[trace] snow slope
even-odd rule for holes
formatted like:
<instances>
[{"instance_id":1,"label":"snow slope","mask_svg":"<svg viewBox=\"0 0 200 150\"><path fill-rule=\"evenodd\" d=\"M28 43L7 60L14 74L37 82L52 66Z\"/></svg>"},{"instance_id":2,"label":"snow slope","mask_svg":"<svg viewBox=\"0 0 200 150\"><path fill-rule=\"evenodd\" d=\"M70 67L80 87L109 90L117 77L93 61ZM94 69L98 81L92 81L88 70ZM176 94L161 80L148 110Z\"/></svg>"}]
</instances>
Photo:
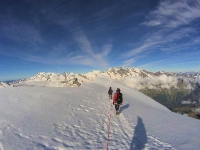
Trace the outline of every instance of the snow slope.
<instances>
[{"instance_id":1,"label":"snow slope","mask_svg":"<svg viewBox=\"0 0 200 150\"><path fill-rule=\"evenodd\" d=\"M170 112L167 108L158 103L136 90L114 81L108 77L102 76L96 78L94 82L83 83L80 87L32 87L0 88L0 149L3 150L48 150L93 149L106 149L107 145L109 150L123 149L138 150L144 149L148 150L152 149L159 150L198 150L200 146L200 127L200 122L198 120ZM110 85L115 89L120 87L124 97L124 104L120 107L120 116L115 116L114 108L111 102L108 98L107 92ZM109 141L106 140L110 134Z\"/></svg>"}]
</instances>

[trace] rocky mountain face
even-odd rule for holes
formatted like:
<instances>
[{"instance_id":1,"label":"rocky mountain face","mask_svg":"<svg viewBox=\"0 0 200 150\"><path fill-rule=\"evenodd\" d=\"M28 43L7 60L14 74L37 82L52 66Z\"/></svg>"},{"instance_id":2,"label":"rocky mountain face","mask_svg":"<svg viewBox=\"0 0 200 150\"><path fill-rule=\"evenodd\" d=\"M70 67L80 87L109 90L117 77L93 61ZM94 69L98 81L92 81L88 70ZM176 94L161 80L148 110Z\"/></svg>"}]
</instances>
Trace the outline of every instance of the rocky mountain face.
<instances>
[{"instance_id":1,"label":"rocky mountain face","mask_svg":"<svg viewBox=\"0 0 200 150\"><path fill-rule=\"evenodd\" d=\"M150 89L146 88L139 90L146 95L147 95L170 109L177 107L188 105L199 104L200 100L200 87L198 83L194 84L195 83L191 83L192 87L191 89L187 89L184 83L178 83L177 87L176 88L174 87L173 86L168 89L164 88L154 89Z\"/></svg>"},{"instance_id":2,"label":"rocky mountain face","mask_svg":"<svg viewBox=\"0 0 200 150\"><path fill-rule=\"evenodd\" d=\"M119 80L123 79L127 77L141 77L143 78L148 77L152 77L164 75L168 76L172 76L175 74L168 73L163 71L155 72L157 73L146 71L147 70L142 70L135 68L127 68L127 69L120 67L116 68L112 68L102 73L102 74L110 76L112 79Z\"/></svg>"}]
</instances>

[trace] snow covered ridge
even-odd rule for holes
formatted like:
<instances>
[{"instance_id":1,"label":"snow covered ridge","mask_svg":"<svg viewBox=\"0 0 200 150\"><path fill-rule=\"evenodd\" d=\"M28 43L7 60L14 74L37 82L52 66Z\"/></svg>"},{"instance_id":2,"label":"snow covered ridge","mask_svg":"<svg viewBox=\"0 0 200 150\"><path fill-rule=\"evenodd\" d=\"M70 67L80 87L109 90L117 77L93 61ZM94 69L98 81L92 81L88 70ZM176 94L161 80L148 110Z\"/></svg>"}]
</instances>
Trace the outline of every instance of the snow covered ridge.
<instances>
[{"instance_id":1,"label":"snow covered ridge","mask_svg":"<svg viewBox=\"0 0 200 150\"><path fill-rule=\"evenodd\" d=\"M1 82L0 83L0 88L7 87L9 86L7 83Z\"/></svg>"},{"instance_id":2,"label":"snow covered ridge","mask_svg":"<svg viewBox=\"0 0 200 150\"><path fill-rule=\"evenodd\" d=\"M119 68L112 68L104 72L103 73L103 74L111 77L112 79L119 80L123 79L127 77L143 77L141 78L150 77L154 77L164 75L168 76L172 76L175 74L165 72L163 71L157 72L155 73L144 70L143 70L136 68L128 68L126 69L122 67L117 67Z\"/></svg>"},{"instance_id":3,"label":"snow covered ridge","mask_svg":"<svg viewBox=\"0 0 200 150\"><path fill-rule=\"evenodd\" d=\"M11 86L15 87L24 86L33 87L37 86L42 87L58 87L75 86L80 86L80 84L75 77L75 75L73 73L69 74L65 73L61 74L52 73L48 73L40 72L35 76L21 80L15 83L12 83Z\"/></svg>"},{"instance_id":4,"label":"snow covered ridge","mask_svg":"<svg viewBox=\"0 0 200 150\"><path fill-rule=\"evenodd\" d=\"M41 72L36 75L32 77L21 80L15 81L10 84L13 87L17 87L24 86L33 87L37 86L42 87L65 87L67 86L76 87L80 86L83 82L91 82L102 72L95 70L86 74L79 74L69 73L69 74L65 72L61 74L53 73L49 73Z\"/></svg>"},{"instance_id":5,"label":"snow covered ridge","mask_svg":"<svg viewBox=\"0 0 200 150\"><path fill-rule=\"evenodd\" d=\"M187 75L184 73L175 74L162 71L157 72L155 73L144 70L143 70L136 68L127 68L127 69L120 67L116 68L111 68L106 71L102 72L98 70L94 70L91 72L84 74L65 73L65 72L61 74L53 73L49 73L41 72L34 76L29 78L12 83L12 86L16 87L19 86L33 86L54 87L59 87L72 86L76 87L81 85L84 82L90 82L94 81L95 78L101 75L103 75L107 76L116 81L124 84L128 86L139 90L145 88L153 89L164 88L168 89L173 86L173 87L178 88L177 85L180 81L183 81L185 85L185 89L191 89L193 88L191 84L192 83L200 83L199 73L198 75L197 73L193 74L191 72L190 76L187 72Z\"/></svg>"}]
</instances>

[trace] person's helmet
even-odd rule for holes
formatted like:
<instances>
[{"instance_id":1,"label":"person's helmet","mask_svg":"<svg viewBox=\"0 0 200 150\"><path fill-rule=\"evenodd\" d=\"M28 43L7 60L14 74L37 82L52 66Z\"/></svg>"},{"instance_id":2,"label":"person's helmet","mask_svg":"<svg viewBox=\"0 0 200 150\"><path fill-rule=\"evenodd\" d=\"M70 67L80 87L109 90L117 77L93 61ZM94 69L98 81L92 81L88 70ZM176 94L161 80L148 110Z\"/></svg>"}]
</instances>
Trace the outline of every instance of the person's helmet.
<instances>
[{"instance_id":1,"label":"person's helmet","mask_svg":"<svg viewBox=\"0 0 200 150\"><path fill-rule=\"evenodd\" d=\"M120 92L120 88L117 88L116 92Z\"/></svg>"}]
</instances>

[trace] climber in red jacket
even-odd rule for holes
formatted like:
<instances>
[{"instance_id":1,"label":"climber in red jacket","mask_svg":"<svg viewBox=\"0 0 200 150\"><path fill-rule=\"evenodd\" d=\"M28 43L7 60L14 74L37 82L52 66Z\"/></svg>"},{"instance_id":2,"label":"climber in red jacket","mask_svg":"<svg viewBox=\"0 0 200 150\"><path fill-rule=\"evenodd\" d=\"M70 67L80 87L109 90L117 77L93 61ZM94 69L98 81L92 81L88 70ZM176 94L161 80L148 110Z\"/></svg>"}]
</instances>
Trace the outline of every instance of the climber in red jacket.
<instances>
[{"instance_id":1,"label":"climber in red jacket","mask_svg":"<svg viewBox=\"0 0 200 150\"><path fill-rule=\"evenodd\" d=\"M113 101L113 105L115 105L116 113L117 116L119 113L119 107L123 102L123 97L122 93L121 93L119 88L117 88L115 95L114 93Z\"/></svg>"}]
</instances>

